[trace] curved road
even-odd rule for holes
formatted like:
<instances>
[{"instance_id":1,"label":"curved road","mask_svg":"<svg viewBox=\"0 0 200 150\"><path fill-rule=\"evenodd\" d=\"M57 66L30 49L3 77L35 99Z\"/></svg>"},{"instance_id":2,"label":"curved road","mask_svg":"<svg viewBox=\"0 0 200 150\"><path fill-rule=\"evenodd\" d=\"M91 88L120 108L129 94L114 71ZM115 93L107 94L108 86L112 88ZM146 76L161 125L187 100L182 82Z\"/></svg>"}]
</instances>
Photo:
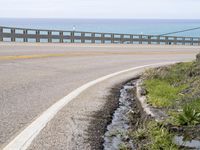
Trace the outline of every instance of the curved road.
<instances>
[{"instance_id":1,"label":"curved road","mask_svg":"<svg viewBox=\"0 0 200 150\"><path fill-rule=\"evenodd\" d=\"M187 46L160 46L138 45L106 45L74 44L31 44L9 43L0 43L0 148L4 147L11 141L32 122L42 114L46 110L56 102L67 95L72 91L84 84L88 82L109 74L126 69L149 64L164 62L179 61L189 61L195 58L195 54L199 53L199 47ZM29 149L88 149L91 147L86 143L84 147L78 143L84 143L83 139L86 133L81 129L85 130L86 128L83 122L87 122L90 118L89 114L101 108L105 102L102 97L106 95L105 89L111 88L117 82L126 80L135 74L140 70L136 70L128 74L124 74L120 76L107 80L87 90L67 105L53 118L32 143ZM79 137L81 139L73 139ZM69 133L68 129L72 130ZM78 131L80 127L81 131Z\"/></svg>"}]
</instances>

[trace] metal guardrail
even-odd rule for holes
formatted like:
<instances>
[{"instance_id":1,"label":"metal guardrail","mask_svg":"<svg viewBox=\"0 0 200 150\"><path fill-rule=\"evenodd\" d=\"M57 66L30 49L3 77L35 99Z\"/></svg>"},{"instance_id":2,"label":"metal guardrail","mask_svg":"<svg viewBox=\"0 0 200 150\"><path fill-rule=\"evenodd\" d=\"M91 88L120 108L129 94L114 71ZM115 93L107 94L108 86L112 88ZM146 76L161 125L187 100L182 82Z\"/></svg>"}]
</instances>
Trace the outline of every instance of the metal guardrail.
<instances>
[{"instance_id":1,"label":"metal guardrail","mask_svg":"<svg viewBox=\"0 0 200 150\"><path fill-rule=\"evenodd\" d=\"M18 28L6 27L0 26L0 42L33 42L60 43L110 43L131 44L150 44L171 45L200 45L200 37L192 37L172 36L165 36L151 35L129 34L106 33L92 32L71 31L53 30L38 29Z\"/></svg>"}]
</instances>

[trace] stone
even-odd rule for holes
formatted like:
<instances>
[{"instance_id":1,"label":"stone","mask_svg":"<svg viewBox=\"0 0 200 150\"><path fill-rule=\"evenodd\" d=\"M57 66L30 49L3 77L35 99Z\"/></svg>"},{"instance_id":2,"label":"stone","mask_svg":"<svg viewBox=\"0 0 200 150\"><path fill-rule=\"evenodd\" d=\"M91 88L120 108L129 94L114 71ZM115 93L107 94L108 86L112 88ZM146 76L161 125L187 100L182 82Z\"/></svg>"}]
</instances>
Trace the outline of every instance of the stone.
<instances>
[{"instance_id":1,"label":"stone","mask_svg":"<svg viewBox=\"0 0 200 150\"><path fill-rule=\"evenodd\" d=\"M200 54L199 52L196 56L196 59L197 63L200 63Z\"/></svg>"},{"instance_id":2,"label":"stone","mask_svg":"<svg viewBox=\"0 0 200 150\"><path fill-rule=\"evenodd\" d=\"M144 96L147 95L148 92L147 91L145 88L141 88L140 94L142 95L140 96Z\"/></svg>"}]
</instances>

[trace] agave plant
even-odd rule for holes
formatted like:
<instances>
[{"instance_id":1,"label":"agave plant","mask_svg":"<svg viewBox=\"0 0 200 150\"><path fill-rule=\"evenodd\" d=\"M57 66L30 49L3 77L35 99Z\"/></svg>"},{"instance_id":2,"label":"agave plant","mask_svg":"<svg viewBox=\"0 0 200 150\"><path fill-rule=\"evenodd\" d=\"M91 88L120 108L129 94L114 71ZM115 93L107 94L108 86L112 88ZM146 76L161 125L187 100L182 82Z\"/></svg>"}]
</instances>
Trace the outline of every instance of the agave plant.
<instances>
[{"instance_id":1,"label":"agave plant","mask_svg":"<svg viewBox=\"0 0 200 150\"><path fill-rule=\"evenodd\" d=\"M190 106L186 105L183 109L182 113L179 114L177 118L178 123L181 125L195 125L200 124L200 112L198 112Z\"/></svg>"}]
</instances>

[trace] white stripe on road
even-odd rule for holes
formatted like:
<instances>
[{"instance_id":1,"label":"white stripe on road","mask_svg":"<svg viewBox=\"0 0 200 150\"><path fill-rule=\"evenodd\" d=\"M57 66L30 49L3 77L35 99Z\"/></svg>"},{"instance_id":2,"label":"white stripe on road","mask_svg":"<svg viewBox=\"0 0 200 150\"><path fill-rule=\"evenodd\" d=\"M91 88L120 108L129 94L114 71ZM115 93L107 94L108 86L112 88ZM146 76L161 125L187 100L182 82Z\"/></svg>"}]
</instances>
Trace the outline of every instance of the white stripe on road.
<instances>
[{"instance_id":1,"label":"white stripe on road","mask_svg":"<svg viewBox=\"0 0 200 150\"><path fill-rule=\"evenodd\" d=\"M90 87L94 85L112 77L138 69L142 69L143 68L157 66L161 65L165 65L174 63L176 62L162 62L164 63L160 63L145 65L136 67L121 71L104 76L93 81L87 83L80 87L76 89L70 93L65 97L58 101L45 111L43 112L41 116L40 116L33 122L27 127L19 134L6 146L5 146L3 150L24 150L28 148L34 139L46 125L58 112L72 100L82 93L84 91Z\"/></svg>"}]
</instances>

